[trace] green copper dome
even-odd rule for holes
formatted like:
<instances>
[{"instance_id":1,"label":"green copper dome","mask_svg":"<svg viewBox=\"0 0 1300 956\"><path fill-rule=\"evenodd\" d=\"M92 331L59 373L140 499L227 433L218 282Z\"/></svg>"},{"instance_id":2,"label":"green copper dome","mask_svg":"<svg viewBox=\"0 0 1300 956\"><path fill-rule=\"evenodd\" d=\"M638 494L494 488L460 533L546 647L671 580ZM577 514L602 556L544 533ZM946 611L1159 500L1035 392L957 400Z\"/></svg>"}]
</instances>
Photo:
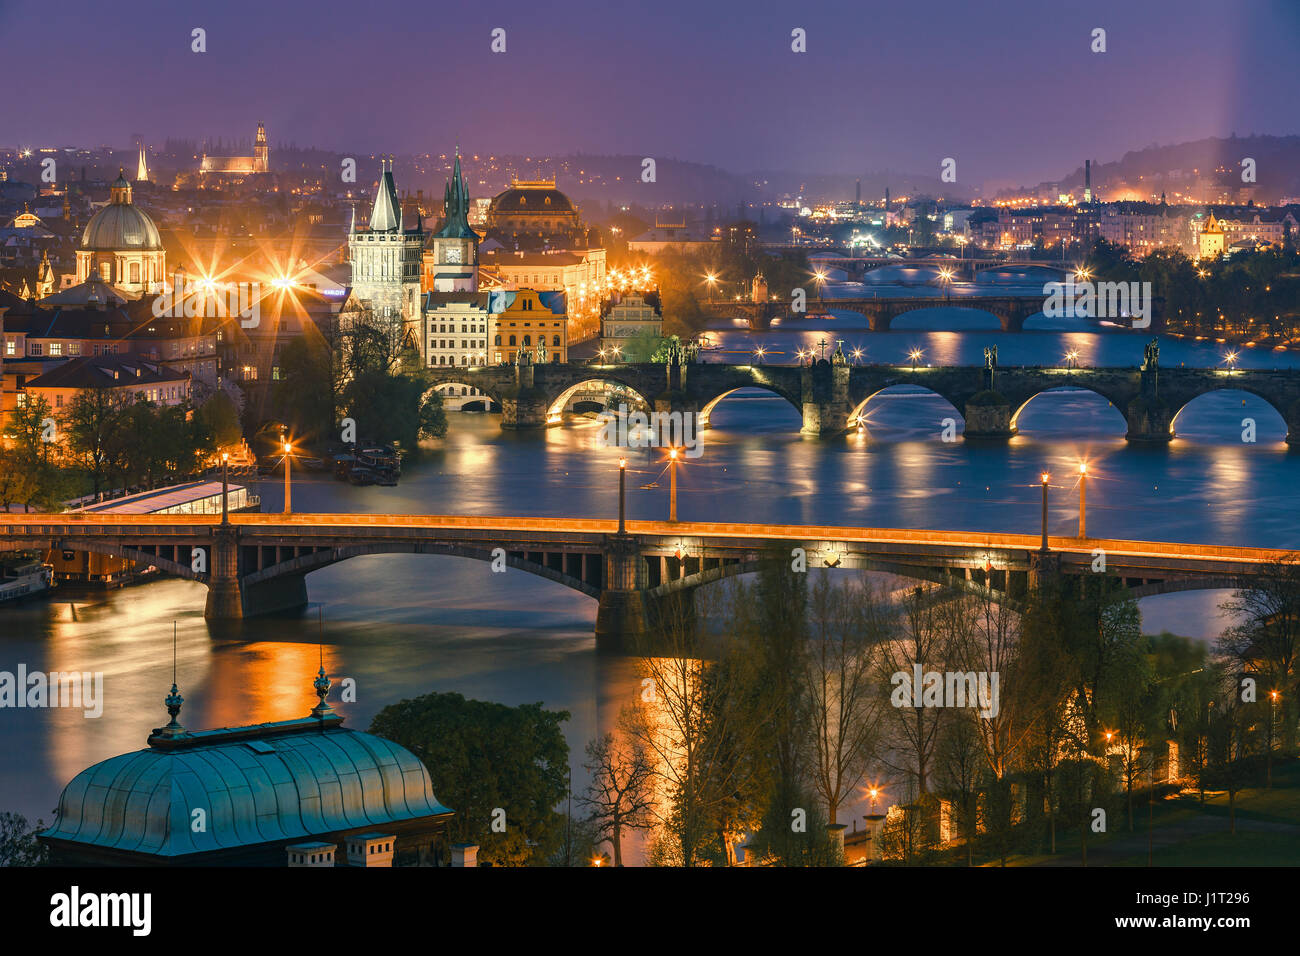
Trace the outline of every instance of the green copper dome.
<instances>
[{"instance_id":1,"label":"green copper dome","mask_svg":"<svg viewBox=\"0 0 1300 956\"><path fill-rule=\"evenodd\" d=\"M132 186L120 173L118 179L112 186L110 203L92 216L84 231L80 248L87 251L158 250L163 249L159 231L150 217L132 203Z\"/></svg>"}]
</instances>

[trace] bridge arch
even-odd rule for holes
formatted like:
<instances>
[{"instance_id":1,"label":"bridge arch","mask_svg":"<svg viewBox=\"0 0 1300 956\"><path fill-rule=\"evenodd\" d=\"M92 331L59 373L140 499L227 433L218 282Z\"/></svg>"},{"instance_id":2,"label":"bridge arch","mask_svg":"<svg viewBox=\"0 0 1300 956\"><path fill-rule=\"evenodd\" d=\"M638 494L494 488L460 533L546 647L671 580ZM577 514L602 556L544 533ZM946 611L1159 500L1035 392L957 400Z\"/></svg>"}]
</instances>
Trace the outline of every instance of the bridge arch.
<instances>
[{"instance_id":1,"label":"bridge arch","mask_svg":"<svg viewBox=\"0 0 1300 956\"><path fill-rule=\"evenodd\" d=\"M795 411L800 417L801 422L803 410L801 403L776 385L759 381L754 381L729 387L710 398L700 409L697 416L699 427L706 428L711 426L711 415L718 405L729 396L739 391L746 390L759 390L771 393L785 400Z\"/></svg>"},{"instance_id":2,"label":"bridge arch","mask_svg":"<svg viewBox=\"0 0 1300 956\"><path fill-rule=\"evenodd\" d=\"M137 564L151 565L170 575L196 581L207 582L208 575L193 572L192 561L179 561L164 557L139 548L124 548L91 539L79 540L64 539L51 541L51 550L83 551L122 558ZM166 545L161 547L173 548L188 558L193 547L203 548L209 568L212 560L211 545L207 542L196 542L182 546Z\"/></svg>"},{"instance_id":3,"label":"bridge arch","mask_svg":"<svg viewBox=\"0 0 1300 956\"><path fill-rule=\"evenodd\" d=\"M242 587L250 587L287 575L305 575L351 558L379 554L423 554L460 557L489 562L495 560L494 549L472 547L468 545L394 540L322 549L292 558L244 575L240 579ZM598 555L558 554L559 562L545 563L531 560L517 552L505 551L506 566L548 579L597 599L601 592L600 578L603 573L602 557ZM574 558L580 559L574 568Z\"/></svg>"},{"instance_id":4,"label":"bridge arch","mask_svg":"<svg viewBox=\"0 0 1300 956\"><path fill-rule=\"evenodd\" d=\"M1106 400L1110 408L1117 412L1123 425L1127 427L1127 410L1121 397L1117 395L1109 395L1097 388L1085 383L1071 381L1037 391L1020 401L1011 416L1010 423L1013 430L1018 430L1020 416L1036 399L1045 394L1058 394L1080 391L1088 392Z\"/></svg>"},{"instance_id":5,"label":"bridge arch","mask_svg":"<svg viewBox=\"0 0 1300 956\"><path fill-rule=\"evenodd\" d=\"M625 390L635 397L636 402L645 407L650 407L652 403L646 398L644 386L635 385L616 374L602 372L585 378L565 387L553 398L548 401L546 415L546 424L552 424L561 421L564 408L574 394L594 384L615 385Z\"/></svg>"},{"instance_id":6,"label":"bridge arch","mask_svg":"<svg viewBox=\"0 0 1300 956\"><path fill-rule=\"evenodd\" d=\"M1197 402L1212 395L1230 395L1236 397L1248 395L1263 402L1265 406L1276 414L1283 437L1277 440L1283 441L1289 430L1289 424L1286 408L1280 407L1275 398L1258 389L1239 383L1233 382L1229 379L1223 386L1211 388L1187 399L1174 414L1170 424L1171 429L1176 435L1179 420L1186 410ZM1229 430L1234 436L1240 434L1244 427L1241 423L1242 419L1234 416ZM1240 409L1245 417L1255 417L1244 414L1250 411L1244 398L1241 402ZM1265 423L1256 422L1257 429Z\"/></svg>"},{"instance_id":7,"label":"bridge arch","mask_svg":"<svg viewBox=\"0 0 1300 956\"><path fill-rule=\"evenodd\" d=\"M478 384L467 381L448 380L438 382L431 388L443 397L444 405L455 404L456 408L462 408L467 404L481 403L485 405L485 410L490 410L494 405L498 410L501 406L499 398Z\"/></svg>"},{"instance_id":8,"label":"bridge arch","mask_svg":"<svg viewBox=\"0 0 1300 956\"><path fill-rule=\"evenodd\" d=\"M866 406L874 399L886 392L893 392L897 395L926 393L937 396L952 408L956 420L964 422L964 413L953 398L919 381L895 381L882 386L863 397L853 397L854 402L845 427L856 428L861 423L864 427L870 425L865 416ZM893 391L902 388L917 389L915 392Z\"/></svg>"}]
</instances>

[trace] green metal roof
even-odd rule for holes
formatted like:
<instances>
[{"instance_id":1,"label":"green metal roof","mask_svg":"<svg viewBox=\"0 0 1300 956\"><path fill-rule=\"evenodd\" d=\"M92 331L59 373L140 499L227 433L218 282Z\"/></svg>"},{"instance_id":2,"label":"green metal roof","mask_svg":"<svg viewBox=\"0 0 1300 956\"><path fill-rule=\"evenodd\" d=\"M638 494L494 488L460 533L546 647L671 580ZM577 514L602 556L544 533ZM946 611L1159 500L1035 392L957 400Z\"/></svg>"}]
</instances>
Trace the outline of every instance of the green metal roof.
<instances>
[{"instance_id":1,"label":"green metal roof","mask_svg":"<svg viewBox=\"0 0 1300 956\"><path fill-rule=\"evenodd\" d=\"M109 849L173 858L279 841L296 840L349 829L384 827L395 822L451 814L435 797L428 771L415 755L397 744L377 736L340 727L338 718L311 718L215 731L184 732L169 739L155 734L148 749L112 757L81 772L67 785L60 799L56 824L42 836ZM193 832L192 812L203 808L207 818L203 832Z\"/></svg>"}]
</instances>

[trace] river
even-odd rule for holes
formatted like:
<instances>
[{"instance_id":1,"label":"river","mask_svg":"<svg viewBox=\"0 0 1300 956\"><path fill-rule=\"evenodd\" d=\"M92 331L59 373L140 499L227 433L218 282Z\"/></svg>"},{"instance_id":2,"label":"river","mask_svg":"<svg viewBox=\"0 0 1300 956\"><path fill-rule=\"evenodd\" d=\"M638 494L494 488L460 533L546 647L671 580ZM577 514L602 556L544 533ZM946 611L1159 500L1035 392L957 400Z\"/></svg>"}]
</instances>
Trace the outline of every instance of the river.
<instances>
[{"instance_id":1,"label":"river","mask_svg":"<svg viewBox=\"0 0 1300 956\"><path fill-rule=\"evenodd\" d=\"M594 649L594 600L520 571L491 576L487 564L450 557L383 555L357 558L314 573L307 579L312 607L303 617L247 621L234 633L210 631L203 618L204 587L171 579L108 593L62 592L49 600L0 609L0 670L104 672L104 716L85 719L79 710L0 710L5 747L0 762L0 808L49 821L62 786L88 764L143 746L150 729L166 722L163 700L172 681L172 629L175 622L177 681L186 699L180 722L193 729L301 717L315 704L310 684L322 655L330 677L356 680L356 701L335 706L360 729L387 703L436 690L512 704L536 701L571 712L567 727L576 789L583 785L582 750L588 739L612 726L620 705L639 689L631 662ZM1073 535L1078 515L1073 473L1081 459L1089 461L1088 524L1090 535L1296 548L1300 458L1288 451L1282 417L1256 397L1226 390L1197 399L1177 419L1178 438L1165 448L1126 444L1122 416L1101 397L1082 391L1053 392L1034 399L1019 417L1020 435L1006 442L942 442L940 422L954 410L932 393L904 389L884 392L867 405L868 432L822 440L800 437L798 412L778 397L758 391L734 393L715 409L702 458L687 461L680 474L679 509L682 520L752 521L1038 532L1040 471L1053 472L1052 532ZM356 488L323 478L295 480L294 510L316 512L616 515L618 450L599 446L597 425L584 421L533 433L503 433L494 414L452 413L449 435L408 466L396 488ZM1148 335L1080 326L1002 334L985 315L941 308L902 318L898 330L871 334L855 316L838 314L758 334L723 325L713 335L733 361L762 344L770 355L844 338L846 349L863 347L870 361L899 362L919 347L923 362L981 364L984 345L998 344L1001 364L1058 364L1073 349L1083 365L1137 365ZM1190 592L1143 599L1144 629L1210 640L1222 629L1221 592ZM635 450L630 456L629 517L667 516L667 482L656 454ZM1160 364L1218 365L1224 346L1165 340ZM1295 355L1243 350L1241 367L1295 367ZM282 509L282 486L275 480L256 483L265 512ZM1242 442L1242 418L1257 422L1257 442ZM318 642L318 610L324 613L324 640Z\"/></svg>"}]
</instances>

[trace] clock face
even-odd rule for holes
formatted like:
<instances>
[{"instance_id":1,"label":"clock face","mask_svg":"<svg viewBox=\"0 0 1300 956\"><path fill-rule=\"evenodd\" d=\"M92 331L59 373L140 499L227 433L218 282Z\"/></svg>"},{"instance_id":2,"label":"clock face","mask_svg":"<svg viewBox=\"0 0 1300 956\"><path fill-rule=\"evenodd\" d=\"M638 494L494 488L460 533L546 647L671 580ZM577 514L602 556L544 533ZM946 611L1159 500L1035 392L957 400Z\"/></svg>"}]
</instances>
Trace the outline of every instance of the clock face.
<instances>
[{"instance_id":1,"label":"clock face","mask_svg":"<svg viewBox=\"0 0 1300 956\"><path fill-rule=\"evenodd\" d=\"M458 247L450 247L445 250L445 262L457 264L462 262L462 250Z\"/></svg>"}]
</instances>

